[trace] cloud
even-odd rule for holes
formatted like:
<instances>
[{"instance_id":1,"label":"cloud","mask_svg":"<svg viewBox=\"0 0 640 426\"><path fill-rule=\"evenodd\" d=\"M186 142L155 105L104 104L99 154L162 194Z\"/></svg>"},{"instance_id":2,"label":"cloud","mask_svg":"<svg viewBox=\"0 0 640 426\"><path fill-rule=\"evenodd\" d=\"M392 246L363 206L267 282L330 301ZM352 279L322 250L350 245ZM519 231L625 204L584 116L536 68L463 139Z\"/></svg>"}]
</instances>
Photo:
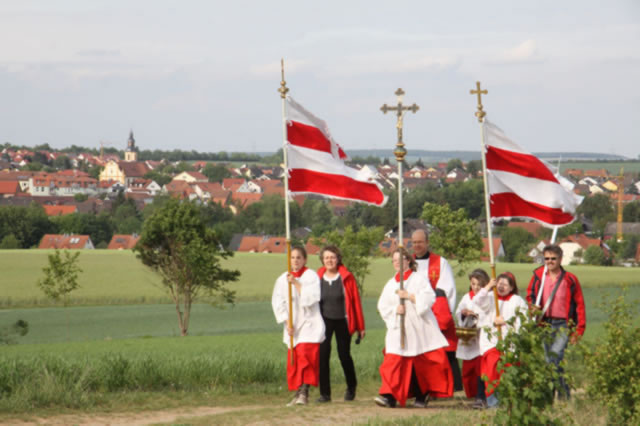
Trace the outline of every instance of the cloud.
<instances>
[{"instance_id":1,"label":"cloud","mask_svg":"<svg viewBox=\"0 0 640 426\"><path fill-rule=\"evenodd\" d=\"M541 60L542 58L539 52L536 41L531 39L527 39L515 47L506 50L498 56L496 62L503 63L514 63L512 64L537 62Z\"/></svg>"},{"instance_id":2,"label":"cloud","mask_svg":"<svg viewBox=\"0 0 640 426\"><path fill-rule=\"evenodd\" d=\"M279 75L281 71L281 61L273 61L271 62L250 66L250 73L258 77L267 77L271 78L275 75ZM304 59L285 59L284 63L285 67L285 74L304 71L312 67L312 61Z\"/></svg>"},{"instance_id":3,"label":"cloud","mask_svg":"<svg viewBox=\"0 0 640 426\"><path fill-rule=\"evenodd\" d=\"M119 50L111 49L84 49L86 50L81 50L75 53L77 56L86 57L114 57L121 56L121 52Z\"/></svg>"}]
</instances>

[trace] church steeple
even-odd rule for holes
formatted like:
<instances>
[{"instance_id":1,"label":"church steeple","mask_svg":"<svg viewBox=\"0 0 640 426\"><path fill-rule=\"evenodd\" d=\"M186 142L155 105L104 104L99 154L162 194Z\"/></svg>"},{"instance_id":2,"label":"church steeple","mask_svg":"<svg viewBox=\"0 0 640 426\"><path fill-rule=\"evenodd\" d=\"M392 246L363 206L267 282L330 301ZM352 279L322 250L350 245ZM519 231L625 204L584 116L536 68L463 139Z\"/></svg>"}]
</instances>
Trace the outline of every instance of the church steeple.
<instances>
[{"instance_id":1,"label":"church steeple","mask_svg":"<svg viewBox=\"0 0 640 426\"><path fill-rule=\"evenodd\" d=\"M130 130L129 138L127 144L127 149L125 152L125 161L129 162L136 161L137 161L137 150L135 146L135 141L132 130Z\"/></svg>"}]
</instances>

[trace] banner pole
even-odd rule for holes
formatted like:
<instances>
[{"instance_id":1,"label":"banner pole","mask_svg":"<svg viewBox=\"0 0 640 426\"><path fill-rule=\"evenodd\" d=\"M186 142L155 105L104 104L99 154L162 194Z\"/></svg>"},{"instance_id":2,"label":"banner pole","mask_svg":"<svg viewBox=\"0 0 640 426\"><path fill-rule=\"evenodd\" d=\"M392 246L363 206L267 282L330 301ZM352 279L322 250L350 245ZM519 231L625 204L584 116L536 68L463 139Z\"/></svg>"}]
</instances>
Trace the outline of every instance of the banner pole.
<instances>
[{"instance_id":1,"label":"banner pole","mask_svg":"<svg viewBox=\"0 0 640 426\"><path fill-rule=\"evenodd\" d=\"M289 198L288 180L287 135L286 97L289 90L286 86L286 82L284 76L284 60L281 58L281 81L279 91L282 102L282 120L283 142L284 178L284 191L285 215L287 268L288 274L292 274L291 255L290 220L290 215L288 198ZM292 284L288 281L288 301L289 313L287 328L293 328L292 290ZM291 364L294 365L294 336L291 334L289 347L291 355Z\"/></svg>"},{"instance_id":2,"label":"banner pole","mask_svg":"<svg viewBox=\"0 0 640 426\"><path fill-rule=\"evenodd\" d=\"M486 155L485 157L486 148L484 122L484 118L486 115L481 102L481 94L488 94L488 90L481 90L481 84L478 80L476 83L476 90L471 90L470 94L476 94L478 99L477 111L475 113L480 125L481 141L481 153L483 176L484 195L486 216L487 230L490 260L491 278L496 280L496 269L494 253L491 219L490 198L487 178ZM497 287L493 287L493 292L496 312L496 316L500 315ZM498 336L500 340L502 337L501 329L498 327Z\"/></svg>"}]
</instances>

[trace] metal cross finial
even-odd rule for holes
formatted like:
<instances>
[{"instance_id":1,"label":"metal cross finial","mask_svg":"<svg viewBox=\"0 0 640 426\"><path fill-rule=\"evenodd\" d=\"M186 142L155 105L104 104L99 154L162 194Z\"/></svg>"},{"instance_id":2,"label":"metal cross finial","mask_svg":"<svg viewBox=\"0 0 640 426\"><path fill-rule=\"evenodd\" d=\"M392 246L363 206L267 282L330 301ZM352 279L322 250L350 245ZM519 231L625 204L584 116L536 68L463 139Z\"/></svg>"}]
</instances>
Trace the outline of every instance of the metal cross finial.
<instances>
[{"instance_id":1,"label":"metal cross finial","mask_svg":"<svg viewBox=\"0 0 640 426\"><path fill-rule=\"evenodd\" d=\"M404 149L403 138L403 117L405 112L408 111L415 113L419 110L419 106L415 103L410 106L403 106L403 99L405 92L399 87L395 93L396 97L397 95L398 102L396 106L389 106L385 103L380 109L385 114L389 111L396 111L397 119L397 124L396 124L398 135L398 139L394 153L397 161L402 162L406 154L406 150Z\"/></svg>"},{"instance_id":2,"label":"metal cross finial","mask_svg":"<svg viewBox=\"0 0 640 426\"><path fill-rule=\"evenodd\" d=\"M289 90L286 86L286 82L284 76L284 61L285 60L281 59L281 79L280 88L278 88L278 92L280 93L282 99L286 99L286 95Z\"/></svg>"},{"instance_id":3,"label":"metal cross finial","mask_svg":"<svg viewBox=\"0 0 640 426\"><path fill-rule=\"evenodd\" d=\"M478 80L476 83L477 90L470 90L470 94L477 94L478 103L477 108L478 109L475 114L478 119L479 122L483 122L484 116L485 118L486 113L487 112L483 111L483 107L481 97L482 94L488 94L488 90L481 90L480 85L481 87L481 84Z\"/></svg>"}]
</instances>

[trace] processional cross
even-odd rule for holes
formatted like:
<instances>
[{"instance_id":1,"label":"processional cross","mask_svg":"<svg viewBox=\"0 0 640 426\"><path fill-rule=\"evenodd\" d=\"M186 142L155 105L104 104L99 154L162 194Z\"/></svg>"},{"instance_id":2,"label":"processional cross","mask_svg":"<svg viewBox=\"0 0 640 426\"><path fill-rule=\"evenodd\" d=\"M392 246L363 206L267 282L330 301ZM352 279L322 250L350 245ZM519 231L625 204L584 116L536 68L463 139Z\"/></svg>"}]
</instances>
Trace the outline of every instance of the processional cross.
<instances>
[{"instance_id":1,"label":"processional cross","mask_svg":"<svg viewBox=\"0 0 640 426\"><path fill-rule=\"evenodd\" d=\"M478 80L476 83L477 90L470 90L470 94L477 94L478 103L477 108L478 111L475 112L476 117L478 117L478 122L483 122L484 117L486 113L483 109L483 107L481 97L482 94L488 94L488 90L481 90L480 85L481 87L481 84Z\"/></svg>"},{"instance_id":2,"label":"processional cross","mask_svg":"<svg viewBox=\"0 0 640 426\"><path fill-rule=\"evenodd\" d=\"M398 166L398 214L399 218L398 231L398 248L403 248L403 237L402 188L403 175L402 170L402 165L407 152L404 147L403 138L403 117L406 111L410 111L415 113L419 110L419 106L415 103L410 106L404 106L402 102L405 92L400 88L395 92L398 102L396 106L389 106L385 103L380 109L385 114L389 111L396 111L397 119L396 127L397 129L397 141L394 153ZM400 290L404 290L403 280L404 270L403 272L404 255L400 252L400 266L399 275L400 279L399 284ZM401 346L404 350L406 337L404 322L404 314L400 317L401 323ZM400 303L404 306L405 299L401 299Z\"/></svg>"}]
</instances>

